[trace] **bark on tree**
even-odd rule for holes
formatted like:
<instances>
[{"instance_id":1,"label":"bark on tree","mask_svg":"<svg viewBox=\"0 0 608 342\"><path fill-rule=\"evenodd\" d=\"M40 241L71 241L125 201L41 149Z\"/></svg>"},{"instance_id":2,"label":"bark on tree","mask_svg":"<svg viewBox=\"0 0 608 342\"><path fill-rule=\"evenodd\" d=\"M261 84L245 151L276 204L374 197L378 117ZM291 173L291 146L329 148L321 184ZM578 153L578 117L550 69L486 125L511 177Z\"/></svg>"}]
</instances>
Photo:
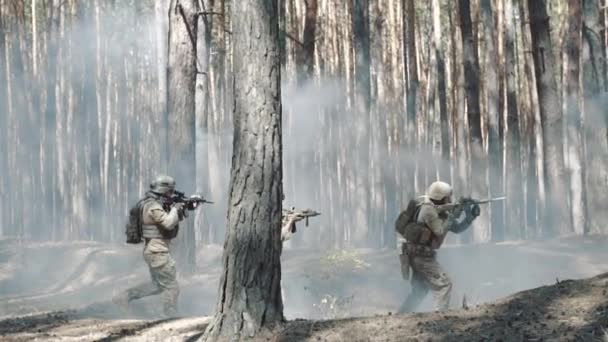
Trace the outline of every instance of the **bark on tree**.
<instances>
[{"instance_id":1,"label":"bark on tree","mask_svg":"<svg viewBox=\"0 0 608 342\"><path fill-rule=\"evenodd\" d=\"M194 192L196 188L195 127L195 104L197 61L196 49L198 4L196 0L171 0L169 11L169 36L167 74L168 88L167 116L168 128L167 145L168 151L168 171L175 179L178 187L187 192ZM190 219L181 222L181 228L177 238L176 255L178 266L183 273L193 274L196 266L194 221Z\"/></svg>"},{"instance_id":2,"label":"bark on tree","mask_svg":"<svg viewBox=\"0 0 608 342\"><path fill-rule=\"evenodd\" d=\"M538 93L543 134L543 143L544 164L547 195L547 206L544 214L543 227L545 235L554 236L567 233L571 231L567 202L567 197L564 161L563 156L562 125L562 116L555 77L555 61L552 48L546 5L545 0L528 0L528 6L529 10L532 48L536 77L536 88Z\"/></svg>"},{"instance_id":3,"label":"bark on tree","mask_svg":"<svg viewBox=\"0 0 608 342\"><path fill-rule=\"evenodd\" d=\"M282 166L280 80L280 56L278 28L278 1L255 0L232 3L232 25L234 117L234 134L227 230L222 261L224 269L221 277L216 312L203 337L206 341L247 339L254 336L263 328L270 328L284 321L280 285L281 279L280 256L282 247L280 237L282 190Z\"/></svg>"},{"instance_id":4,"label":"bark on tree","mask_svg":"<svg viewBox=\"0 0 608 342\"><path fill-rule=\"evenodd\" d=\"M568 20L565 44L564 60L566 76L565 92L567 133L568 143L568 166L570 174L570 202L572 222L572 227L576 233L581 234L587 231L586 207L584 171L583 148L581 113L579 106L581 96L580 89L580 51L582 47L582 0L573 0L568 3Z\"/></svg>"}]
</instances>

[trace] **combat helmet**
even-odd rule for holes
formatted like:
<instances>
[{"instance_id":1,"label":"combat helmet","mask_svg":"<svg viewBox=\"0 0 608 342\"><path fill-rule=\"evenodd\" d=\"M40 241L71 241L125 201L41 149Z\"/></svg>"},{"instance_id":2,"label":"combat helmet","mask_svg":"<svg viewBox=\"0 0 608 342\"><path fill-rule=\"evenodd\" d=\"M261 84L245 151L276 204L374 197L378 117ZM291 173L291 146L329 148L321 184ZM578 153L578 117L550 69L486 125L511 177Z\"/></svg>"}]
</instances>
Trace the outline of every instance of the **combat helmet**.
<instances>
[{"instance_id":1,"label":"combat helmet","mask_svg":"<svg viewBox=\"0 0 608 342\"><path fill-rule=\"evenodd\" d=\"M452 195L452 186L446 182L436 181L431 184L427 190L427 196L432 200L439 201L443 199Z\"/></svg>"},{"instance_id":2,"label":"combat helmet","mask_svg":"<svg viewBox=\"0 0 608 342\"><path fill-rule=\"evenodd\" d=\"M150 185L150 188L152 192L159 194L164 194L168 192L169 191L175 190L175 181L172 177L165 175L159 175L154 179Z\"/></svg>"}]
</instances>

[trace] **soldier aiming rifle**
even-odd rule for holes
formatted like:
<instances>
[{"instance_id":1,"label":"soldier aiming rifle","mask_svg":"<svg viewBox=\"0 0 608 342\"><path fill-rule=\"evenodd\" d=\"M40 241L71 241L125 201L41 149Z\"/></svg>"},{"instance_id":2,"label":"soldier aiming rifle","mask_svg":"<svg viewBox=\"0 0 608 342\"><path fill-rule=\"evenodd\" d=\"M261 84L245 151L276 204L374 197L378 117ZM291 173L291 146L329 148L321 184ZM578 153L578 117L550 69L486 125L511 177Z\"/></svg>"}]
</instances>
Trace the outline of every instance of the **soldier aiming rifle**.
<instances>
[{"instance_id":1,"label":"soldier aiming rifle","mask_svg":"<svg viewBox=\"0 0 608 342\"><path fill-rule=\"evenodd\" d=\"M464 232L480 214L480 205L494 201L503 200L505 197L483 200L462 197L458 202L452 202L452 186L444 182L434 182L428 188L425 195L409 202L407 208L399 216L395 224L395 228L402 238L400 261L402 274L405 279L410 279L412 290L400 308L399 312L413 312L430 290L434 293L436 310L443 310L448 309L452 286L451 280L436 259L436 252L441 246L448 232L459 233Z\"/></svg>"},{"instance_id":2,"label":"soldier aiming rifle","mask_svg":"<svg viewBox=\"0 0 608 342\"><path fill-rule=\"evenodd\" d=\"M175 203L179 203L183 204L178 211L180 218L184 218L188 217L188 212L185 210L191 211L195 210L200 204L208 203L213 204L214 202L206 200L203 196L199 194L195 194L190 196L186 196L185 193L177 190L174 190L173 194L169 197L164 197L162 201L164 210L169 210Z\"/></svg>"},{"instance_id":3,"label":"soldier aiming rifle","mask_svg":"<svg viewBox=\"0 0 608 342\"><path fill-rule=\"evenodd\" d=\"M178 235L179 224L187 215L187 210L194 210L202 203L213 203L198 195L187 196L183 193L175 190L175 181L171 176L159 175L150 185L150 189L146 194L129 212L129 220L126 226L127 243L144 243L143 257L149 269L150 280L128 289L113 297L113 302L123 307L127 307L130 302L145 297L160 294L163 306L163 314L167 317L174 317L177 313L177 301L180 290L177 280L175 262L171 254L171 242Z\"/></svg>"},{"instance_id":4,"label":"soldier aiming rifle","mask_svg":"<svg viewBox=\"0 0 608 342\"><path fill-rule=\"evenodd\" d=\"M292 234L296 232L296 227L295 223L305 218L305 225L308 226L309 224L308 218L322 214L312 209L295 209L295 207L291 207L290 209L283 209L282 214L282 223L281 240L286 241L291 238Z\"/></svg>"}]
</instances>

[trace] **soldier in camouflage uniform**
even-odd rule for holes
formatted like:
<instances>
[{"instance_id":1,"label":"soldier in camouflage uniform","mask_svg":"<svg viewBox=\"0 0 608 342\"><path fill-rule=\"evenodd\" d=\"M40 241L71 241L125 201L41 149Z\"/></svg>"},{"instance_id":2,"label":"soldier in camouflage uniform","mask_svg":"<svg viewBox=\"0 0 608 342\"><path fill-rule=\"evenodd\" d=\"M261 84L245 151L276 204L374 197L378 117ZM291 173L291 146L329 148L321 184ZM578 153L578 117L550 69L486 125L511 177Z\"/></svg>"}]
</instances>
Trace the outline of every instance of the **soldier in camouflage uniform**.
<instances>
[{"instance_id":1,"label":"soldier in camouflage uniform","mask_svg":"<svg viewBox=\"0 0 608 342\"><path fill-rule=\"evenodd\" d=\"M412 288L411 292L406 299L399 310L401 313L414 311L424 298L430 289L434 295L436 310L444 310L448 308L452 286L450 279L436 259L436 252L441 246L448 232L460 233L467 229L472 222L480 213L479 205L474 204L452 210L442 210L441 205L451 203L452 187L444 182L433 182L428 189L426 195L422 197L415 220L425 232L419 235L418 241L406 241L402 246L402 258L406 258L405 262L412 270L411 284Z\"/></svg>"},{"instance_id":2,"label":"soldier in camouflage uniform","mask_svg":"<svg viewBox=\"0 0 608 342\"><path fill-rule=\"evenodd\" d=\"M143 257L149 268L151 280L131 288L112 300L117 304L126 306L130 301L157 294L161 295L164 315L168 317L176 316L177 310L177 301L180 290L177 282L175 261L170 253L171 240L176 237L179 229L178 224L182 218L180 214L183 204L179 203L172 204L170 210L165 210L161 201L163 197L170 197L175 189L175 181L170 176L159 176L152 182L144 200L142 214L142 233L145 243Z\"/></svg>"}]
</instances>

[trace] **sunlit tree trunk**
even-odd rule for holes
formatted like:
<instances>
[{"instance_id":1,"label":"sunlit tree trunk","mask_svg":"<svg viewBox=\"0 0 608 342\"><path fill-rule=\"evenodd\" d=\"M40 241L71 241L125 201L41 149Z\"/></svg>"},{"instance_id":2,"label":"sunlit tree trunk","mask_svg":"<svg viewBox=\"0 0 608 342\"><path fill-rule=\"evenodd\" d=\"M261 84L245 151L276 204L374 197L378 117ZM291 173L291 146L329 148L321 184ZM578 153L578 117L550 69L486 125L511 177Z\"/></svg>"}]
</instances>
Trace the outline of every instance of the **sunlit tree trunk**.
<instances>
[{"instance_id":1,"label":"sunlit tree trunk","mask_svg":"<svg viewBox=\"0 0 608 342\"><path fill-rule=\"evenodd\" d=\"M197 33L197 21L198 5L196 0L172 0L169 9L169 35L167 69L167 110L168 134L167 138L168 150L168 171L175 179L178 187L189 193L196 190L195 126L195 102L197 63L196 45ZM193 219L181 221L181 229L177 238L176 253L178 264L186 274L192 274L196 266L195 248L196 244Z\"/></svg>"},{"instance_id":2,"label":"sunlit tree trunk","mask_svg":"<svg viewBox=\"0 0 608 342\"><path fill-rule=\"evenodd\" d=\"M538 92L542 123L545 177L547 186L547 206L543 218L544 234L551 236L567 233L571 231L566 189L562 134L562 116L554 71L555 61L553 54L545 0L528 0L530 22L532 49L536 74L536 88Z\"/></svg>"},{"instance_id":3,"label":"sunlit tree trunk","mask_svg":"<svg viewBox=\"0 0 608 342\"><path fill-rule=\"evenodd\" d=\"M227 340L238 340L252 337L263 328L271 328L284 321L280 286L281 274L280 263L281 245L280 236L282 191L282 170L279 33L278 28L278 2L258 0L232 3L232 41L233 53L234 134L227 230L222 261L223 266L216 312L203 337L206 341Z\"/></svg>"}]
</instances>

